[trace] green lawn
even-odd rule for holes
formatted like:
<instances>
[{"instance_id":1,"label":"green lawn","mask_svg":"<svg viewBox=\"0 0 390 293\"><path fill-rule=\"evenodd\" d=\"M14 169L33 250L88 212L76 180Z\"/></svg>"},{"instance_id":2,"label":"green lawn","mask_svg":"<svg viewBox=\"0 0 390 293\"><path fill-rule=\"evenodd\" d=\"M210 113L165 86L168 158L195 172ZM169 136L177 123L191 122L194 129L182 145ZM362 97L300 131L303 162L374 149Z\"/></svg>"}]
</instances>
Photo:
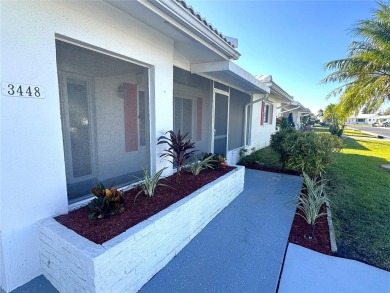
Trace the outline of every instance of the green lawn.
<instances>
[{"instance_id":1,"label":"green lawn","mask_svg":"<svg viewBox=\"0 0 390 293\"><path fill-rule=\"evenodd\" d=\"M278 168L282 168L282 164L279 161L279 159L278 154L273 151L270 147L265 147L267 148L260 149L241 159L240 163L244 163L242 164L253 162L258 162L263 164L267 166L277 167Z\"/></svg>"},{"instance_id":2,"label":"green lawn","mask_svg":"<svg viewBox=\"0 0 390 293\"><path fill-rule=\"evenodd\" d=\"M344 137L345 136L356 137L365 137L376 138L376 136L375 136L361 132L361 131L353 129L345 128L343 132Z\"/></svg>"},{"instance_id":3,"label":"green lawn","mask_svg":"<svg viewBox=\"0 0 390 293\"><path fill-rule=\"evenodd\" d=\"M381 164L390 164L390 142L383 141L346 138L344 141L346 146L341 152L335 154L336 161L327 167L324 176L328 180L328 193L332 202L332 210L336 233L336 239L338 247L338 254L343 257L359 260L390 271L390 173L382 169Z\"/></svg>"}]
</instances>

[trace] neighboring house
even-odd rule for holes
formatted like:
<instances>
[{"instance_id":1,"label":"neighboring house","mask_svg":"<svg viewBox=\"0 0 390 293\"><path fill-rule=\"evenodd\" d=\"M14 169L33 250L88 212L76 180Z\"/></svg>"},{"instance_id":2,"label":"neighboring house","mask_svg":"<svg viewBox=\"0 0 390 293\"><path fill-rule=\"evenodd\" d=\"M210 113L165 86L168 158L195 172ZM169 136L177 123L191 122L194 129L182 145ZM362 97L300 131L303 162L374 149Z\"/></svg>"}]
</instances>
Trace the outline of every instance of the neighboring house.
<instances>
[{"instance_id":1,"label":"neighboring house","mask_svg":"<svg viewBox=\"0 0 390 293\"><path fill-rule=\"evenodd\" d=\"M256 75L255 78L267 85L270 89L270 93L265 100L260 103L253 103L253 113L263 113L262 117L258 117L252 120L251 136L248 144L255 146L257 148L261 148L269 145L270 137L276 130L276 119L279 115L283 106L290 105L293 101L293 97L283 90L273 79L272 75ZM260 118L261 123L262 127L257 127L256 123L260 120L257 118Z\"/></svg>"},{"instance_id":2,"label":"neighboring house","mask_svg":"<svg viewBox=\"0 0 390 293\"><path fill-rule=\"evenodd\" d=\"M154 173L164 167L168 167L165 175L172 174L173 169L166 160L161 161L159 155L165 147L155 145L159 136L172 129L187 132L200 151L220 153L228 158L229 163L236 163L240 147L247 145L262 147L268 144L270 134L274 131L278 105L289 101L289 97L271 82L270 87L254 77L231 61L238 59L240 55L236 49L236 40L226 38L181 0L170 1L18 2L1 2L2 34L1 51L1 76L2 88L1 111L1 136L0 287L8 292L41 274L36 223L41 219L67 212L88 200L91 187L101 181L108 185L125 186L145 168Z\"/></svg>"},{"instance_id":3,"label":"neighboring house","mask_svg":"<svg viewBox=\"0 0 390 293\"><path fill-rule=\"evenodd\" d=\"M281 110L280 112L280 116L284 117L288 117L291 112L293 114L292 115L296 130L297 129L299 129L301 125L302 121L305 116L309 116L312 115L311 110L307 108L297 101L293 101L293 102L285 104L282 104Z\"/></svg>"},{"instance_id":4,"label":"neighboring house","mask_svg":"<svg viewBox=\"0 0 390 293\"><path fill-rule=\"evenodd\" d=\"M386 116L381 116L377 114L363 114L359 113L358 115L352 115L347 118L346 124L368 124L370 125L377 122L382 123L388 119Z\"/></svg>"}]
</instances>

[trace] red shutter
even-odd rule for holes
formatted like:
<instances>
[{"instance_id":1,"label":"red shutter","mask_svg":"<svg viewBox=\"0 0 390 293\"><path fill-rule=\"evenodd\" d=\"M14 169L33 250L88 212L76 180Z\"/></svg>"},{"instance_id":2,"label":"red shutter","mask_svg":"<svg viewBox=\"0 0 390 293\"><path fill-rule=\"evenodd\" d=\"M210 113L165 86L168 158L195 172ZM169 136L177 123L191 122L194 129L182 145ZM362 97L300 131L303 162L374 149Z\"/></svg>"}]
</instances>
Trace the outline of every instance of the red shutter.
<instances>
[{"instance_id":1,"label":"red shutter","mask_svg":"<svg viewBox=\"0 0 390 293\"><path fill-rule=\"evenodd\" d=\"M270 105L270 124L274 123L273 122L273 105Z\"/></svg>"},{"instance_id":2,"label":"red shutter","mask_svg":"<svg viewBox=\"0 0 390 293\"><path fill-rule=\"evenodd\" d=\"M138 129L137 96L137 85L126 83L125 82L122 86L127 92L124 98L124 112L125 134L125 148L126 152L137 151L138 149Z\"/></svg>"},{"instance_id":3,"label":"red shutter","mask_svg":"<svg viewBox=\"0 0 390 293\"><path fill-rule=\"evenodd\" d=\"M260 121L260 125L263 125L264 123L264 110L265 104L263 100L261 103L261 112Z\"/></svg>"},{"instance_id":4,"label":"red shutter","mask_svg":"<svg viewBox=\"0 0 390 293\"><path fill-rule=\"evenodd\" d=\"M201 140L202 136L202 100L201 98L197 98L197 122L196 120L197 128L197 133L196 138L198 141Z\"/></svg>"}]
</instances>

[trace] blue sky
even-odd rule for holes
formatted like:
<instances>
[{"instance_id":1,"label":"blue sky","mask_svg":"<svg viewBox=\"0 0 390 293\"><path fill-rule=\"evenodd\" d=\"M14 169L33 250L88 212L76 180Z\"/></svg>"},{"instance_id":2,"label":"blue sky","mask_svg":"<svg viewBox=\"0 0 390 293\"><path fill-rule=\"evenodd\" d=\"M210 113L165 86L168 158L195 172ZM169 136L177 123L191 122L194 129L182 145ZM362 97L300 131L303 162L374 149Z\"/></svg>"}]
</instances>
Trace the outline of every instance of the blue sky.
<instances>
[{"instance_id":1,"label":"blue sky","mask_svg":"<svg viewBox=\"0 0 390 293\"><path fill-rule=\"evenodd\" d=\"M238 38L238 50L242 55L236 63L252 74L271 74L275 82L296 99L316 113L320 108L324 109L330 102L337 102L337 98L326 99L326 95L338 84L320 84L321 80L327 75L322 66L329 61L346 57L348 45L355 39L350 31L353 26L358 20L369 19L372 15L372 10L376 8L376 1L260 1L186 0L190 5L225 35Z\"/></svg>"}]
</instances>

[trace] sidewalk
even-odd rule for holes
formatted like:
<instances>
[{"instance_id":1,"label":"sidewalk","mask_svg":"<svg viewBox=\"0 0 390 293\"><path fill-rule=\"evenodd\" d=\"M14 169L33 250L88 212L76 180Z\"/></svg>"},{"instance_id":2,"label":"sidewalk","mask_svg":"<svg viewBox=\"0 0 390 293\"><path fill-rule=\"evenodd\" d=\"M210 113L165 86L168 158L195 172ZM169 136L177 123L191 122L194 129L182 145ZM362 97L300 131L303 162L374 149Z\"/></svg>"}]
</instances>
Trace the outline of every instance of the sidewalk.
<instances>
[{"instance_id":1,"label":"sidewalk","mask_svg":"<svg viewBox=\"0 0 390 293\"><path fill-rule=\"evenodd\" d=\"M385 271L353 260L329 256L290 243L287 252L280 285L279 289L279 293L297 293L301 292L324 293L332 292L333 293L345 293L347 292L360 293L390 292L390 272Z\"/></svg>"}]
</instances>

